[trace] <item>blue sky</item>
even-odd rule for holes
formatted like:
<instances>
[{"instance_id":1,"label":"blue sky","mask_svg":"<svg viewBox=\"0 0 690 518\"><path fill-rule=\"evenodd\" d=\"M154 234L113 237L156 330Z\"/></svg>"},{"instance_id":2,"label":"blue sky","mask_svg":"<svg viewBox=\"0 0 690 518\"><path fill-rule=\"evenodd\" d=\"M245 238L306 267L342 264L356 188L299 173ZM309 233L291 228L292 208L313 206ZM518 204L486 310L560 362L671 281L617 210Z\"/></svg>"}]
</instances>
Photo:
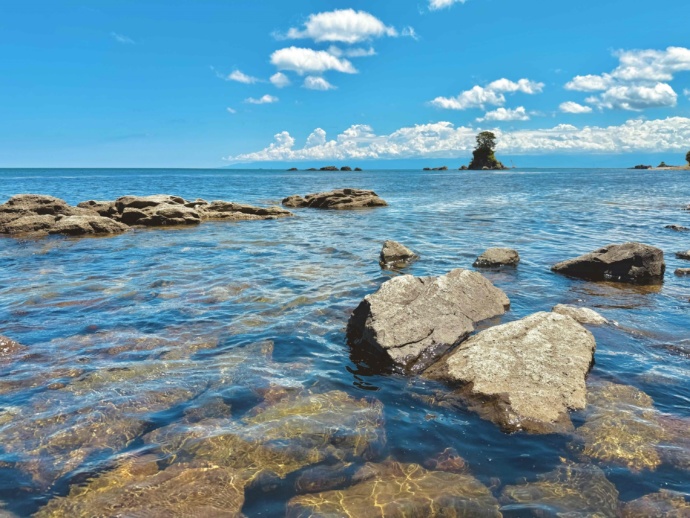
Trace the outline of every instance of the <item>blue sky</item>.
<instances>
[{"instance_id":1,"label":"blue sky","mask_svg":"<svg viewBox=\"0 0 690 518\"><path fill-rule=\"evenodd\" d=\"M212 167L251 163L260 165L354 163L398 164L408 160L447 161L469 157L475 132L487 129L497 131L501 155L521 161L566 165L583 158L628 166L631 161L664 156L679 164L690 145L690 46L687 1L591 0L548 2L541 0L403 0L385 1L161 0L24 0L4 3L0 24L0 167Z\"/></svg>"}]
</instances>

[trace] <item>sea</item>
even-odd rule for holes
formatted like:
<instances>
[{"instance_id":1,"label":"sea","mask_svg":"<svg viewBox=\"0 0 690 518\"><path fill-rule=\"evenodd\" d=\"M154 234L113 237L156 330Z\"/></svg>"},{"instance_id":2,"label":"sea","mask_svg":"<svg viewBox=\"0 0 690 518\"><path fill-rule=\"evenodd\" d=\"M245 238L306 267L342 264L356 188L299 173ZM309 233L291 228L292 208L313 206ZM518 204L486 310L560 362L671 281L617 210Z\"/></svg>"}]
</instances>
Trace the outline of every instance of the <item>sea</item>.
<instances>
[{"instance_id":1,"label":"sea","mask_svg":"<svg viewBox=\"0 0 690 518\"><path fill-rule=\"evenodd\" d=\"M1 169L0 204L19 192L57 196L72 204L88 200L111 200L124 195L173 194L187 199L224 200L263 206L278 205L283 197L348 187L371 189L388 202L388 207L353 211L293 210L295 217L264 221L206 222L194 227L134 230L114 237L19 239L0 237L0 333L28 347L21 361L0 361L0 514L30 516L50 503L94 490L93 483L127 459L152 455L161 470L177 462L193 462L197 450L163 439L194 429L196 442L231 431L241 435L262 411L289 398L326 394L381 410L374 430L378 446L359 456L345 446L357 426L331 412L326 419L307 408L304 428L276 435L278 448L319 450L313 462L248 487L241 507L245 517L285 516L290 501L302 492L298 477L317 466L357 466L389 460L426 467L444 450L462 458L464 470L490 489L504 516L556 516L560 504L506 500L505 488L533 483L564 466L594 466L614 486L621 504L664 489L690 496L690 292L690 276L674 276L675 269L690 266L674 254L690 248L690 232L671 231L666 225L690 226L690 174L686 171L646 171L615 169L514 169L497 172L390 170L355 172L293 172L270 170L188 169ZM481 272L511 298L511 309L493 324L513 321L562 303L593 308L611 323L589 328L598 343L588 386L619 385L635 396L624 404L610 403L616 414L598 428L588 409L572 412L573 432L561 434L506 433L460 404L443 404L444 386L378 366L348 346L345 325L362 298L396 275L435 276L472 265L476 257L489 246L518 249L521 259L518 268ZM646 243L664 250L667 270L663 284L649 287L583 281L551 273L551 265L609 244L629 241ZM398 240L419 254L419 260L401 271L382 270L377 260L384 240ZM356 482L330 479L326 469L312 491L345 489ZM689 425L671 440L659 427L660 418ZM96 499L84 515L108 516ZM309 433L329 443L328 453L305 438ZM328 424L325 431L314 424L320 419ZM577 431L588 430L587 441Z\"/></svg>"}]
</instances>

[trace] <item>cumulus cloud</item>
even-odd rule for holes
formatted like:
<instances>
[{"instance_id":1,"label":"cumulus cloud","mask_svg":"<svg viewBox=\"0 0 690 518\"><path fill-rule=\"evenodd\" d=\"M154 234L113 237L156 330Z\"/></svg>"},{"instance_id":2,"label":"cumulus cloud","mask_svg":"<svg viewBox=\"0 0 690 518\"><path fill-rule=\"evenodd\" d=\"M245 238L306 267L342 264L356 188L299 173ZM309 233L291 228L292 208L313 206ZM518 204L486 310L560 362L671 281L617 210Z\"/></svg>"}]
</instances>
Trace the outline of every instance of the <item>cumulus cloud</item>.
<instances>
[{"instance_id":1,"label":"cumulus cloud","mask_svg":"<svg viewBox=\"0 0 690 518\"><path fill-rule=\"evenodd\" d=\"M289 86L291 83L290 79L284 74L278 71L277 73L270 77L270 82L278 88L283 88Z\"/></svg>"},{"instance_id":2,"label":"cumulus cloud","mask_svg":"<svg viewBox=\"0 0 690 518\"><path fill-rule=\"evenodd\" d=\"M125 44L135 44L134 40L124 35L115 32L111 32L111 37L117 41L118 43Z\"/></svg>"},{"instance_id":3,"label":"cumulus cloud","mask_svg":"<svg viewBox=\"0 0 690 518\"><path fill-rule=\"evenodd\" d=\"M337 88L328 82L328 81L321 77L315 76L307 76L304 81L303 86L308 89L315 90L325 91Z\"/></svg>"},{"instance_id":4,"label":"cumulus cloud","mask_svg":"<svg viewBox=\"0 0 690 518\"><path fill-rule=\"evenodd\" d=\"M484 109L487 105L494 106L501 106L506 102L505 93L514 93L519 92L532 95L539 93L543 91L544 83L537 82L526 79L521 79L516 82L503 78L490 83L487 87L475 86L469 90L462 92L457 97L437 97L429 103L432 105L444 109L463 110L471 108L480 108Z\"/></svg>"},{"instance_id":5,"label":"cumulus cloud","mask_svg":"<svg viewBox=\"0 0 690 518\"><path fill-rule=\"evenodd\" d=\"M690 70L690 49L679 47L669 47L664 50L656 50L652 49L619 51L614 54L619 60L619 64L612 72L599 75L591 75L577 76L565 85L565 89L586 92L603 92L590 97L585 101L601 109L618 109L638 111L649 108L672 107L677 104L677 95L668 82L673 80L677 73Z\"/></svg>"},{"instance_id":6,"label":"cumulus cloud","mask_svg":"<svg viewBox=\"0 0 690 518\"><path fill-rule=\"evenodd\" d=\"M524 107L519 107L515 109L507 109L502 107L492 111L487 112L483 117L477 119L478 122L491 121L526 121L530 119Z\"/></svg>"},{"instance_id":7,"label":"cumulus cloud","mask_svg":"<svg viewBox=\"0 0 690 518\"><path fill-rule=\"evenodd\" d=\"M258 99L250 97L245 100L246 103L259 105L264 104L270 104L278 102L279 100L277 97L267 94Z\"/></svg>"},{"instance_id":8,"label":"cumulus cloud","mask_svg":"<svg viewBox=\"0 0 690 518\"><path fill-rule=\"evenodd\" d=\"M277 134L273 143L263 150L226 158L235 162L318 160L323 159L353 159L448 158L468 154L475 146L476 128L463 126L455 127L450 121L404 127L386 135L378 135L367 125L352 126L332 140L328 140L325 132L320 128L311 133L304 148L295 148L295 139L286 131ZM674 117L660 120L630 120L621 125L604 127L592 126L577 127L572 125L561 124L551 128L522 130L506 132L495 129L499 152L515 154L576 153L616 153L635 152L686 151L690 135L690 118Z\"/></svg>"},{"instance_id":9,"label":"cumulus cloud","mask_svg":"<svg viewBox=\"0 0 690 518\"><path fill-rule=\"evenodd\" d=\"M227 76L228 81L233 81L245 84L253 84L259 82L259 79L245 74L239 70L235 70Z\"/></svg>"},{"instance_id":10,"label":"cumulus cloud","mask_svg":"<svg viewBox=\"0 0 690 518\"><path fill-rule=\"evenodd\" d=\"M271 56L270 61L274 65L280 70L288 70L293 71L301 75L308 74L319 74L331 70L339 72L353 74L357 72L351 62L346 59L339 58L325 51L318 51L306 48L300 48L292 46L275 51Z\"/></svg>"},{"instance_id":11,"label":"cumulus cloud","mask_svg":"<svg viewBox=\"0 0 690 518\"><path fill-rule=\"evenodd\" d=\"M561 112L565 113L574 114L581 114L593 112L591 107L582 105L571 101L567 102L561 103L559 107Z\"/></svg>"},{"instance_id":12,"label":"cumulus cloud","mask_svg":"<svg viewBox=\"0 0 690 518\"><path fill-rule=\"evenodd\" d=\"M369 13L352 9L342 9L310 15L304 25L302 29L290 28L286 35L278 38L293 39L311 39L317 42L337 42L352 44L386 36L394 37L399 35L395 28L387 26L380 20Z\"/></svg>"},{"instance_id":13,"label":"cumulus cloud","mask_svg":"<svg viewBox=\"0 0 690 518\"><path fill-rule=\"evenodd\" d=\"M466 0L429 0L429 9L433 11L433 10L437 10L442 9L449 7L454 4L458 3L462 3L464 4Z\"/></svg>"}]
</instances>

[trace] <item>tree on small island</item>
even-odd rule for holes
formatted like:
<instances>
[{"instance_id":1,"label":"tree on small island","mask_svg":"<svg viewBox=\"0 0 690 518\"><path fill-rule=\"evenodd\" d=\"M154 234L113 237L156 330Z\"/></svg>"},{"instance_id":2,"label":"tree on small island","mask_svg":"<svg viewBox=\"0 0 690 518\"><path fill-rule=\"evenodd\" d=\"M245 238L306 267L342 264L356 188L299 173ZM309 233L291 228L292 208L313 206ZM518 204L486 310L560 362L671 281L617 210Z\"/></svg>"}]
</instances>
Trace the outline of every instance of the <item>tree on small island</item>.
<instances>
[{"instance_id":1,"label":"tree on small island","mask_svg":"<svg viewBox=\"0 0 690 518\"><path fill-rule=\"evenodd\" d=\"M690 164L690 151L688 151L685 157L685 158L688 163L689 166Z\"/></svg>"},{"instance_id":2,"label":"tree on small island","mask_svg":"<svg viewBox=\"0 0 690 518\"><path fill-rule=\"evenodd\" d=\"M471 170L478 170L487 169L491 170L500 169L507 169L495 156L494 152L496 145L496 137L493 132L485 131L478 134L476 138L477 145L473 153L473 158L468 168Z\"/></svg>"}]
</instances>

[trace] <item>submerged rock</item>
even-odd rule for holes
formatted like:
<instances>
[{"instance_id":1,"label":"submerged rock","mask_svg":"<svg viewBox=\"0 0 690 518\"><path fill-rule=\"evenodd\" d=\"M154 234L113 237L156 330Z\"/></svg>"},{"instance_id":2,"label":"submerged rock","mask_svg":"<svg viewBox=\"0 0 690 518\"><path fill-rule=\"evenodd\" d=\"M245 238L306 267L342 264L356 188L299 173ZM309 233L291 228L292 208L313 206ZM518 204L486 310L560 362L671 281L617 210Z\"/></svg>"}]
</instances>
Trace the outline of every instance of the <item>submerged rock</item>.
<instances>
[{"instance_id":1,"label":"submerged rock","mask_svg":"<svg viewBox=\"0 0 690 518\"><path fill-rule=\"evenodd\" d=\"M576 438L571 447L586 457L600 461L623 466L635 472L645 469L654 470L662 463L657 447L667 436L658 419L659 413L653 408L653 400L645 393L631 386L616 384L608 382L598 381L590 386L587 397L587 406L585 412L585 424L578 428L575 434Z\"/></svg>"},{"instance_id":2,"label":"submerged rock","mask_svg":"<svg viewBox=\"0 0 690 518\"><path fill-rule=\"evenodd\" d=\"M114 469L101 474L84 485L73 485L68 496L55 498L33 515L38 518L69 518L85 516L145 516L149 518L157 518L200 516L238 518L242 516L241 509L244 503L244 481L232 470L204 463L187 463L173 464L161 471L154 457L146 457L127 459Z\"/></svg>"},{"instance_id":3,"label":"submerged rock","mask_svg":"<svg viewBox=\"0 0 690 518\"><path fill-rule=\"evenodd\" d=\"M15 341L8 338L4 336L0 335L0 363L3 363L12 359L16 355L26 350L26 347Z\"/></svg>"},{"instance_id":4,"label":"submerged rock","mask_svg":"<svg viewBox=\"0 0 690 518\"><path fill-rule=\"evenodd\" d=\"M536 481L505 487L499 500L505 504L501 510L532 512L531 514L520 514L520 516L608 517L613 518L618 517L618 492L613 484L607 480L603 471L594 465L565 464L548 473L538 476Z\"/></svg>"},{"instance_id":5,"label":"submerged rock","mask_svg":"<svg viewBox=\"0 0 690 518\"><path fill-rule=\"evenodd\" d=\"M288 501L287 518L327 517L342 516L364 518L382 517L399 518L414 516L501 517L498 503L487 487L470 475L427 470L416 464L405 464L392 461L387 461L381 464L368 464L361 469L368 474L366 480L345 489L297 496Z\"/></svg>"},{"instance_id":6,"label":"submerged rock","mask_svg":"<svg viewBox=\"0 0 690 518\"><path fill-rule=\"evenodd\" d=\"M678 232L681 232L690 231L690 228L678 225L672 224L674 225L666 225L665 228L671 230Z\"/></svg>"},{"instance_id":7,"label":"submerged rock","mask_svg":"<svg viewBox=\"0 0 690 518\"><path fill-rule=\"evenodd\" d=\"M484 268L488 268L506 266L517 266L520 260L518 252L509 248L489 248L477 258L473 265L475 267Z\"/></svg>"},{"instance_id":8,"label":"submerged rock","mask_svg":"<svg viewBox=\"0 0 690 518\"><path fill-rule=\"evenodd\" d=\"M620 514L621 518L655 517L672 518L686 518L690 517L690 504L686 499L684 494L666 490L662 490L657 493L649 494L635 500L628 502L623 506Z\"/></svg>"},{"instance_id":9,"label":"submerged rock","mask_svg":"<svg viewBox=\"0 0 690 518\"><path fill-rule=\"evenodd\" d=\"M349 188L327 192L312 194L302 197L297 195L288 197L282 200L282 204L287 207L303 208L303 207L323 209L327 209L346 210L387 206L387 203L382 199L373 191Z\"/></svg>"},{"instance_id":10,"label":"submerged rock","mask_svg":"<svg viewBox=\"0 0 690 518\"><path fill-rule=\"evenodd\" d=\"M596 281L609 280L607 281L647 284L659 283L663 278L665 267L663 253L660 249L639 243L629 242L629 243L609 245L588 254L556 264L551 268L554 272L570 276Z\"/></svg>"},{"instance_id":11,"label":"submerged rock","mask_svg":"<svg viewBox=\"0 0 690 518\"><path fill-rule=\"evenodd\" d=\"M589 308L562 304L558 304L551 310L555 313L571 317L572 318L581 324L596 325L604 325L608 323L608 320L595 311Z\"/></svg>"},{"instance_id":12,"label":"submerged rock","mask_svg":"<svg viewBox=\"0 0 690 518\"><path fill-rule=\"evenodd\" d=\"M400 243L388 239L384 244L380 253L379 265L383 268L392 268L396 269L403 268L418 258L418 255L408 248Z\"/></svg>"},{"instance_id":13,"label":"submerged rock","mask_svg":"<svg viewBox=\"0 0 690 518\"><path fill-rule=\"evenodd\" d=\"M444 471L454 473L466 473L468 469L466 462L458 453L454 448L446 448L445 450L434 457L426 461L424 465L427 469L438 471Z\"/></svg>"},{"instance_id":14,"label":"submerged rock","mask_svg":"<svg viewBox=\"0 0 690 518\"><path fill-rule=\"evenodd\" d=\"M425 376L455 384L460 384L459 395L466 399L470 408L507 431L525 430L534 433L564 432L573 428L568 411L585 408L586 398L585 378L592 364L596 344L593 336L572 318L554 313L540 312L518 321L490 328L465 341L455 350L425 372Z\"/></svg>"},{"instance_id":15,"label":"submerged rock","mask_svg":"<svg viewBox=\"0 0 690 518\"><path fill-rule=\"evenodd\" d=\"M422 370L451 348L469 336L476 323L502 314L509 308L510 302L504 292L497 288L479 273L461 269L457 269L439 277L414 277L410 275L399 276L384 283L377 292L366 296L350 317L347 330L348 338L353 347L364 348L385 353L388 360L407 371L418 372Z\"/></svg>"}]
</instances>

